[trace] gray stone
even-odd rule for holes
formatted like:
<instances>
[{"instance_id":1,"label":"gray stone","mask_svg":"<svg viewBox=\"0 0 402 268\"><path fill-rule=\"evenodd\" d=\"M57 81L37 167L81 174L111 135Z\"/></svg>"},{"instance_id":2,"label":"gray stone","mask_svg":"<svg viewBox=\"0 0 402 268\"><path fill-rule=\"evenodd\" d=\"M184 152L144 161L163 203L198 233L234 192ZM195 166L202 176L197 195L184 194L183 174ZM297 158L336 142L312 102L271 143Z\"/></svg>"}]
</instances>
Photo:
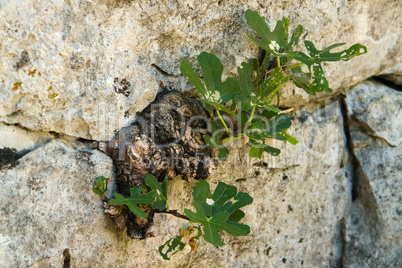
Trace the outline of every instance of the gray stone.
<instances>
[{"instance_id":1,"label":"gray stone","mask_svg":"<svg viewBox=\"0 0 402 268\"><path fill-rule=\"evenodd\" d=\"M99 175L112 176L112 161L102 153L94 151L75 149L62 141L55 140L46 143L19 159L19 164L13 168L0 170L0 220L0 267L7 267L57 267L62 267L64 260L63 252L69 249L77 233L83 232L80 230L92 229L93 234L107 232L108 219L102 216L102 204L99 197L93 194L91 189L94 179ZM113 183L110 190L114 190Z\"/></svg>"},{"instance_id":2,"label":"gray stone","mask_svg":"<svg viewBox=\"0 0 402 268\"><path fill-rule=\"evenodd\" d=\"M356 86L350 90L347 95L346 100L348 108L348 112L353 121L357 124L360 122L360 128L364 128L368 135L373 135L382 138L392 146L399 146L402 142L402 115L400 111L402 110L402 93L374 81L366 81ZM356 143L356 137L353 141ZM355 146L362 147L356 144Z\"/></svg>"},{"instance_id":3,"label":"gray stone","mask_svg":"<svg viewBox=\"0 0 402 268\"><path fill-rule=\"evenodd\" d=\"M65 263L70 263L71 267L194 267L237 267L245 266L252 267L289 265L322 266L336 266L341 263L342 253L341 224L345 209L350 201L350 184L341 167L346 160L344 147L343 122L338 101L321 108L315 105L292 114L294 127L288 132L298 138L300 142L297 146L279 144L283 154L275 158L265 154L262 161L247 159L248 149L240 143L231 144L232 152L229 160L213 170L209 180L213 190L219 181L237 186L240 191L250 192L255 202L245 208L246 216L242 222L251 226L251 233L243 237L236 237L223 233L222 237L226 245L219 248L200 240L197 251L191 253L189 248L173 257L169 262L163 260L156 249L169 238L176 236L179 228L185 221L168 215L156 214L154 229L156 237L143 240L130 239L124 232L120 233L115 230L113 223L106 215L102 215L102 201L90 191L93 180L98 175L112 176L111 160L99 152L75 148L61 141L47 143L24 156L14 168L0 171L1 183L1 251L0 266L17 267L59 267ZM171 207L183 212L185 207L191 207L192 199L191 192L196 180L185 181L178 177L169 184L169 200Z\"/></svg>"},{"instance_id":4,"label":"gray stone","mask_svg":"<svg viewBox=\"0 0 402 268\"><path fill-rule=\"evenodd\" d=\"M0 56L2 60L0 67L0 121L19 124L32 130L51 131L94 140L110 140L117 131L132 121L136 112L141 110L153 99L160 88L173 88L186 91L194 88L180 75L179 66L182 59L188 59L194 64L200 52L205 51L215 53L226 67L224 76L233 75L241 62L257 55L258 49L245 35L255 35L245 22L244 11L248 8L259 11L272 27L278 19L289 16L292 30L300 23L306 28L304 38L313 41L320 50L337 42L347 42L349 46L358 42L367 46L369 53L349 62L323 64L331 86L336 91L389 69L401 62L401 19L398 2L389 0L351 2L342 0L336 1L292 1L216 1L211 3L195 1L162 1L140 3L135 1L109 0L84 0L54 1L50 4L34 0L17 1L2 1L0 5ZM318 99L308 95L302 90L289 85L284 91L282 105L295 106ZM321 94L319 98L329 95Z\"/></svg>"},{"instance_id":5,"label":"gray stone","mask_svg":"<svg viewBox=\"0 0 402 268\"><path fill-rule=\"evenodd\" d=\"M368 81L360 84L350 91L346 99L350 116L349 123L354 155L355 156L353 186L354 200L345 219L345 246L343 264L347 267L400 267L402 263L400 257L402 253L402 222L401 218L402 208L400 190L402 186L402 162L400 114L402 99L402 94L380 84ZM397 145L393 147L390 143Z\"/></svg>"}]
</instances>

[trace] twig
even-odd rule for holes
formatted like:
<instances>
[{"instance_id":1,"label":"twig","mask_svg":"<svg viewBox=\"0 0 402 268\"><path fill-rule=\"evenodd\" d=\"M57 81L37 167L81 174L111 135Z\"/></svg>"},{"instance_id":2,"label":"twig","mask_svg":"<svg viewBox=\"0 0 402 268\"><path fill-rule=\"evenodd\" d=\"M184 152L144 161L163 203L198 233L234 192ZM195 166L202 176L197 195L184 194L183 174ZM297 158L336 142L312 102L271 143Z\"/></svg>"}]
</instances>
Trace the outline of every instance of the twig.
<instances>
[{"instance_id":1,"label":"twig","mask_svg":"<svg viewBox=\"0 0 402 268\"><path fill-rule=\"evenodd\" d=\"M176 210L171 210L167 211L166 209L162 210L158 210L156 209L155 208L154 213L161 213L170 214L176 217L184 219L188 221L190 221L190 220L187 216L180 213Z\"/></svg>"}]
</instances>

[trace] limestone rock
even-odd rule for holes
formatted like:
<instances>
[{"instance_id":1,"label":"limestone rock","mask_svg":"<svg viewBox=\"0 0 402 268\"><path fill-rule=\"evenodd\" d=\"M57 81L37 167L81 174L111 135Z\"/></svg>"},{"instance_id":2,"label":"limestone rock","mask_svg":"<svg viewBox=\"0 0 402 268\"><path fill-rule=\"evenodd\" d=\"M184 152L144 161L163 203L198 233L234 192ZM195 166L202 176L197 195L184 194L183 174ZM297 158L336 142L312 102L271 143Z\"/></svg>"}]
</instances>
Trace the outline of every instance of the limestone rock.
<instances>
[{"instance_id":1,"label":"limestone rock","mask_svg":"<svg viewBox=\"0 0 402 268\"><path fill-rule=\"evenodd\" d=\"M402 210L401 199L402 175L401 122L401 115L402 93L374 82L368 81L358 85L349 92L346 99L350 116L349 123L355 160L353 185L354 201L351 205L345 224L345 246L343 264L347 267L398 267L402 265L401 259L402 247L402 223L401 216Z\"/></svg>"},{"instance_id":2,"label":"limestone rock","mask_svg":"<svg viewBox=\"0 0 402 268\"><path fill-rule=\"evenodd\" d=\"M46 141L55 137L47 132L38 132L30 131L26 129L22 129L21 127L10 125L6 125L0 122L0 148L8 147L16 149L17 151L32 150L37 146L42 144Z\"/></svg>"},{"instance_id":3,"label":"limestone rock","mask_svg":"<svg viewBox=\"0 0 402 268\"><path fill-rule=\"evenodd\" d=\"M117 232L111 220L102 213L101 199L92 194L91 186L95 177L99 175L112 176L111 160L100 152L74 148L64 142L56 140L45 144L21 158L18 165L12 168L0 171L1 185L1 208L2 228L0 266L17 267L27 267L60 266L67 262L73 267L184 267L197 266L201 267L278 266L285 264L312 266L338 266L342 261L341 224L345 209L350 201L350 184L341 167L347 160L344 148L343 121L338 101L323 107L313 105L292 115L294 126L291 133L301 141L297 146L281 144L282 154L276 158L266 155L262 161L247 159L247 148L241 144L233 144L230 159L212 171L209 181L214 189L219 180L237 186L239 190L248 192L254 197L254 203L245 208L246 217L241 221L251 226L250 236L236 237L223 233L223 239L226 245L218 249L201 239L196 252L191 253L189 248L173 257L168 263L160 257L157 248L169 238L177 235L179 228L185 221L166 215L156 214L154 229L156 237L143 240L131 239L123 232ZM191 192L196 180L185 181L178 178L169 183L169 198L170 206L182 212L185 207L191 207L192 199Z\"/></svg>"},{"instance_id":4,"label":"limestone rock","mask_svg":"<svg viewBox=\"0 0 402 268\"><path fill-rule=\"evenodd\" d=\"M348 93L346 98L348 109L348 113L356 124L361 122L360 126L366 130L367 134L382 138L392 146L400 146L402 143L402 115L400 111L402 110L402 93L373 81L367 81L356 86ZM355 144L356 146L361 147L360 145Z\"/></svg>"},{"instance_id":5,"label":"limestone rock","mask_svg":"<svg viewBox=\"0 0 402 268\"><path fill-rule=\"evenodd\" d=\"M51 131L94 140L110 140L117 131L132 121L136 112L140 111L152 101L160 87L187 90L194 88L180 75L179 66L181 59L188 59L194 64L200 52L205 51L215 53L223 62L226 67L224 75L233 74L242 61L257 55L259 49L245 36L254 32L245 24L244 11L248 8L259 11L271 25L285 16L290 18L292 30L300 23L307 29L303 38L312 40L320 50L336 42L346 42L350 45L358 42L367 46L369 53L349 62L323 64L331 86L335 90L352 85L401 63L401 20L399 2L390 0L353 2L349 1L296 1L216 1L211 3L195 1L158 1L145 2L114 0L55 0L50 4L35 0L2 1L0 5L0 56L2 60L0 67L0 121L19 124L32 130ZM283 95L285 106L297 105L317 99L307 95L300 89L289 86Z\"/></svg>"},{"instance_id":6,"label":"limestone rock","mask_svg":"<svg viewBox=\"0 0 402 268\"><path fill-rule=\"evenodd\" d=\"M0 204L0 230L0 267L7 267L62 267L67 255L70 259L69 249L76 236L84 230L91 229L95 235L103 232L107 233L108 219L102 216L102 205L99 197L94 195L91 190L94 179L99 175L112 176L112 160L100 152L76 149L61 141L53 140L42 145L19 159L19 164L9 169L0 169ZM109 187L114 190L113 183ZM104 243L100 239L98 243Z\"/></svg>"}]
</instances>

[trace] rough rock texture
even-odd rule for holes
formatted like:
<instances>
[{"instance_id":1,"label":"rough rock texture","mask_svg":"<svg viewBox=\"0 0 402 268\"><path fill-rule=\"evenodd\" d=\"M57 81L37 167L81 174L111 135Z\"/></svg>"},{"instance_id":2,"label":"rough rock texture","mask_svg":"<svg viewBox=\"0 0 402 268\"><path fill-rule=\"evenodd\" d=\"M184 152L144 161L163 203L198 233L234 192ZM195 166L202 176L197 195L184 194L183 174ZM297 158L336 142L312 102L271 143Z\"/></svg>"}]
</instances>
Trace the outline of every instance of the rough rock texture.
<instances>
[{"instance_id":1,"label":"rough rock texture","mask_svg":"<svg viewBox=\"0 0 402 268\"><path fill-rule=\"evenodd\" d=\"M156 214L154 220L156 237L143 240L132 240L124 233L117 233L111 220L101 213L102 201L91 192L91 184L96 176L102 174L109 176L112 169L110 159L98 152L76 149L60 141L48 143L24 156L15 168L2 171L2 216L5 220L2 227L2 257L0 265L42 267L50 264L58 266L67 260L63 252L68 252L68 260L72 267L161 267L220 266L231 267L291 264L317 266L327 265L338 266L342 259L341 224L345 209L350 202L350 181L341 167L347 160L343 130L343 119L338 100L322 108L315 106L304 109L294 115L292 135L300 138L300 143L296 146L278 144L284 152L277 158L266 156L262 162L245 158L248 150L240 144L234 144L230 160L213 171L209 179L213 189L220 180L237 186L240 191L248 191L256 201L245 209L246 217L243 222L250 225L252 233L244 237L234 237L224 233L223 238L226 245L219 249L201 240L197 251L191 254L183 253L175 255L170 262L163 261L156 249L170 237L177 235L178 229L184 221L168 215ZM171 207L182 211L192 203L191 190L197 180L186 181L177 178L170 182L169 190ZM17 254L7 257L10 250L17 252L27 252L25 257ZM18 204L17 209L10 211L11 204ZM19 241L24 234L26 240ZM32 239L33 233L40 233ZM325 138L317 135L319 131Z\"/></svg>"},{"instance_id":2,"label":"rough rock texture","mask_svg":"<svg viewBox=\"0 0 402 268\"><path fill-rule=\"evenodd\" d=\"M346 221L345 232L345 254L343 260L344 265L350 267L400 267L402 263L400 257L402 253L402 205L401 201L402 175L402 158L401 137L402 129L401 125L402 93L372 81L368 81L355 87L346 98L350 123L351 144L353 148L355 160L354 189L354 201L351 205Z\"/></svg>"},{"instance_id":3,"label":"rough rock texture","mask_svg":"<svg viewBox=\"0 0 402 268\"><path fill-rule=\"evenodd\" d=\"M213 166L213 160L211 156L212 150L203 140L203 135L208 133L207 126L209 116L201 102L172 91L171 93L162 93L136 117L136 121L131 125L124 128L106 145L105 151L114 161L116 168L116 182L119 193L123 194L126 198L130 196L130 188L143 185L146 174L151 173L162 181L167 174L172 177L179 176L186 180L193 179L207 179ZM139 225L136 220L136 216L128 210L125 216L128 235L134 238L144 238L153 218L153 210L149 208L147 220L139 220Z\"/></svg>"},{"instance_id":4,"label":"rough rock texture","mask_svg":"<svg viewBox=\"0 0 402 268\"><path fill-rule=\"evenodd\" d=\"M401 267L401 168L401 92L396 91L401 80L402 15L399 2L390 0L348 1L344 0L302 1L200 1L56 0L50 1L28 0L20 1L0 0L0 267L342 267ZM117 232L112 221L103 212L102 200L90 191L94 180L99 174L113 178L120 172L107 155L99 151L88 149L81 138L93 141L110 141L122 128L131 124L136 115L155 99L156 93L163 90L181 90L190 96L196 95L191 85L180 75L179 64L182 59L188 59L194 66L200 51L214 52L225 65L224 77L233 74L241 62L258 54L258 49L245 35L255 33L246 25L244 14L247 7L259 11L271 25L285 16L290 18L291 29L302 23L306 31L302 37L315 43L319 49L338 42L360 43L368 46L368 53L348 62L323 64L334 95L330 99L326 93L315 97L308 96L301 90L288 86L284 88L282 105L297 108L291 115L293 125L289 133L299 140L298 146L275 144L283 150L279 157L265 156L262 162L248 159L247 147L234 142L230 159L213 170L208 179L214 189L219 180L234 185L254 197L254 203L245 208L246 216L241 222L251 226L251 233L244 237L222 236L226 245L220 248L207 244L202 238L195 253L189 250L174 256L170 262L163 261L156 249L168 239L176 235L183 220L160 214L155 215L154 238L143 240L132 239L122 232ZM190 177L189 182L179 178L169 181L169 204L181 212L192 203L191 191L196 181ZM392 88L365 79L379 75L395 84ZM116 189L112 182L110 194ZM336 94L343 92L345 99Z\"/></svg>"},{"instance_id":5,"label":"rough rock texture","mask_svg":"<svg viewBox=\"0 0 402 268\"><path fill-rule=\"evenodd\" d=\"M91 189L94 178L100 174L112 177L112 161L102 153L85 149L76 149L61 141L54 140L43 144L20 159L17 166L0 170L0 197L1 201L0 214L0 267L27 267L31 265L35 267L62 267L65 258L62 253L66 250L69 255L69 249L77 234L88 229L93 231L93 234L108 232L107 227L110 221L102 215L103 207L98 197L92 194ZM112 183L110 189L114 189Z\"/></svg>"},{"instance_id":6,"label":"rough rock texture","mask_svg":"<svg viewBox=\"0 0 402 268\"><path fill-rule=\"evenodd\" d=\"M324 267L400 267L401 231L400 214L401 160L400 143L393 146L383 136L374 133L379 123L388 128L398 115L392 107L398 110L401 103L401 93L371 81L358 85L346 94L346 100L329 100L322 104L310 104L290 114L293 125L289 133L299 139L299 144L295 146L277 143L283 153L277 157L266 155L261 162L247 157L247 147L234 142L229 160L213 169L208 179L213 189L220 180L237 186L240 191L248 191L253 197L255 202L245 208L246 216L242 222L251 226L251 233L244 237L236 237L223 233L224 247L218 248L206 243L201 238L196 252L191 253L189 248L173 257L169 262L163 261L156 249L169 238L177 235L180 226L184 221L169 215L155 214L153 230L157 237L144 240L130 239L125 232L117 232L112 221L102 213L102 201L91 192L91 184L97 175L113 176L112 160L100 152L77 147L80 143L55 140L37 145L34 150L22 156L14 166L0 170L1 188L1 215L0 266L15 267L40 267L68 265L75 267L267 267L287 266ZM176 177L169 185L169 198L171 207L182 211L192 203L191 190L197 180L186 181ZM381 103L384 97L389 98L388 109L377 110L377 120L366 121L377 102ZM16 126L4 126L2 133L15 132ZM361 94L366 99L360 100Z\"/></svg>"},{"instance_id":7,"label":"rough rock texture","mask_svg":"<svg viewBox=\"0 0 402 268\"><path fill-rule=\"evenodd\" d=\"M305 1L212 1L147 1L143 2L119 0L56 0L49 2L34 0L15 1L3 0L0 4L0 92L0 121L16 123L33 130L51 131L94 140L110 140L119 129L131 122L137 111L141 111L155 96L160 87L172 87L177 89L188 90L192 88L180 74L179 67L181 59L188 59L193 63L201 51L217 53L226 67L225 74L233 73L243 60L257 56L258 49L245 35L254 34L245 22L244 11L248 8L257 10L272 24L285 16L290 18L292 30L301 23L306 30L303 37L314 42L321 49L336 42L361 43L367 46L369 53L349 62L324 64L331 87L337 90L357 83L369 77L386 71L401 62L401 32L402 18L398 1L385 0L377 1L347 1L343 0ZM300 89L289 87L282 105L297 105L312 99Z\"/></svg>"}]
</instances>

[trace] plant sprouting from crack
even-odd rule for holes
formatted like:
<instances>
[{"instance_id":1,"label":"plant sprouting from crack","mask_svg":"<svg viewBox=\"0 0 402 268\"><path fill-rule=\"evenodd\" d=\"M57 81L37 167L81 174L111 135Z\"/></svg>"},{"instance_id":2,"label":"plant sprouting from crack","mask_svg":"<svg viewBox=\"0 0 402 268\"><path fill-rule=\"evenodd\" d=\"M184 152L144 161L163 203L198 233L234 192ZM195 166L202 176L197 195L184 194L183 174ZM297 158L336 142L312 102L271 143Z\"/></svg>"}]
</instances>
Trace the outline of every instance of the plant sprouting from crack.
<instances>
[{"instance_id":1,"label":"plant sprouting from crack","mask_svg":"<svg viewBox=\"0 0 402 268\"><path fill-rule=\"evenodd\" d=\"M210 147L219 149L219 155L220 160L226 160L230 150L222 144L227 141L245 138L250 149L249 153L251 157L261 158L264 151L276 157L281 151L277 148L271 147L265 143L266 139L274 139L297 144L297 140L286 133L292 124L285 112L279 109L281 89L289 80L309 94L314 96L318 92L331 92L321 64L326 61L348 61L354 57L367 53L367 48L360 44L356 44L341 52L331 53L330 50L345 45L345 43L334 44L323 50L318 50L310 40L303 41L309 56L302 52L294 50L303 31L303 27L299 24L290 39L288 33L289 19L279 20L272 32L262 17L256 11L246 10L245 15L248 25L259 34L262 40L249 36L251 40L264 50L264 56L261 62L254 58L247 63L243 62L237 69L238 77L228 77L223 83L222 78L223 65L217 56L203 51L197 58L202 70L204 80L204 84L187 60L183 60L180 66L181 73L192 83L202 96L200 100L205 103L211 116L209 127L211 136L205 135L204 140ZM233 133L229 133L228 122L237 121L238 130ZM303 64L307 66L308 72L303 72L301 67ZM272 104L276 96L276 107ZM232 104L226 108L227 103Z\"/></svg>"},{"instance_id":2,"label":"plant sprouting from crack","mask_svg":"<svg viewBox=\"0 0 402 268\"><path fill-rule=\"evenodd\" d=\"M222 143L233 140L245 139L250 149L250 157L262 158L264 151L276 157L280 153L279 149L266 144L266 139L275 139L297 145L297 140L286 133L292 124L286 113L290 110L279 109L281 90L288 81L292 81L295 85L311 95L321 92L331 92L322 67L322 61L347 61L357 56L367 53L367 48L360 44L355 44L343 51L331 53L332 49L345 45L345 43L334 44L322 50L318 50L311 41L305 40L304 44L309 55L295 49L304 28L299 24L290 38L288 32L289 18L278 21L272 32L263 18L255 11L248 10L244 13L248 24L261 38L247 36L264 51L262 59L252 59L237 68L237 76L228 78L222 82L223 64L214 54L202 52L197 58L203 74L203 82L187 60L182 61L180 67L181 72L194 86L199 92L211 116L208 128L211 135L204 135L205 142L212 148L218 148L221 161L227 159L230 150ZM236 187L220 182L212 195L208 183L200 179L193 188L193 193L195 212L186 208L183 214L170 209L168 199L168 178L161 183L152 174L146 174L144 186L130 188L130 198L115 192L114 198L109 200L106 196L108 178L101 176L96 179L93 188L94 193L102 196L103 200L120 212L123 206L139 217L149 217L145 209L151 207L154 213L166 213L188 221L186 224L182 225L177 236L168 240L159 247L159 252L164 259L169 260L171 256L184 249L187 242L193 251L198 247L196 241L203 235L204 240L216 246L224 245L219 232L223 230L232 235L243 236L250 233L250 227L239 222L245 215L241 208L254 202L248 193L238 192ZM304 64L307 72L301 71Z\"/></svg>"},{"instance_id":3,"label":"plant sprouting from crack","mask_svg":"<svg viewBox=\"0 0 402 268\"><path fill-rule=\"evenodd\" d=\"M170 210L167 197L168 181L167 176L161 185L154 175L147 174L145 178L145 184L140 187L134 187L130 189L131 196L127 198L118 193L114 193L114 199L108 199L106 196L108 178L101 176L97 178L93 186L93 192L102 196L103 199L111 205L118 207L125 206L136 216L144 218L148 216L143 208L147 206L153 207L154 213L166 213L187 220L187 224L182 225L179 231L179 235L166 241L164 244L159 247L159 253L165 260L169 260L171 256L184 249L187 241L193 252L197 247L196 240L203 236L205 241L217 246L223 246L224 244L218 231L223 230L230 234L237 236L244 236L250 233L250 227L239 222L245 215L241 208L252 203L253 199L248 193L238 192L236 187L219 182L213 194L211 194L209 183L203 180L199 180L194 186L192 195L194 199L193 204L196 210L196 213L189 209L184 209L185 216L176 210ZM195 226L195 223L201 224L202 228Z\"/></svg>"}]
</instances>

